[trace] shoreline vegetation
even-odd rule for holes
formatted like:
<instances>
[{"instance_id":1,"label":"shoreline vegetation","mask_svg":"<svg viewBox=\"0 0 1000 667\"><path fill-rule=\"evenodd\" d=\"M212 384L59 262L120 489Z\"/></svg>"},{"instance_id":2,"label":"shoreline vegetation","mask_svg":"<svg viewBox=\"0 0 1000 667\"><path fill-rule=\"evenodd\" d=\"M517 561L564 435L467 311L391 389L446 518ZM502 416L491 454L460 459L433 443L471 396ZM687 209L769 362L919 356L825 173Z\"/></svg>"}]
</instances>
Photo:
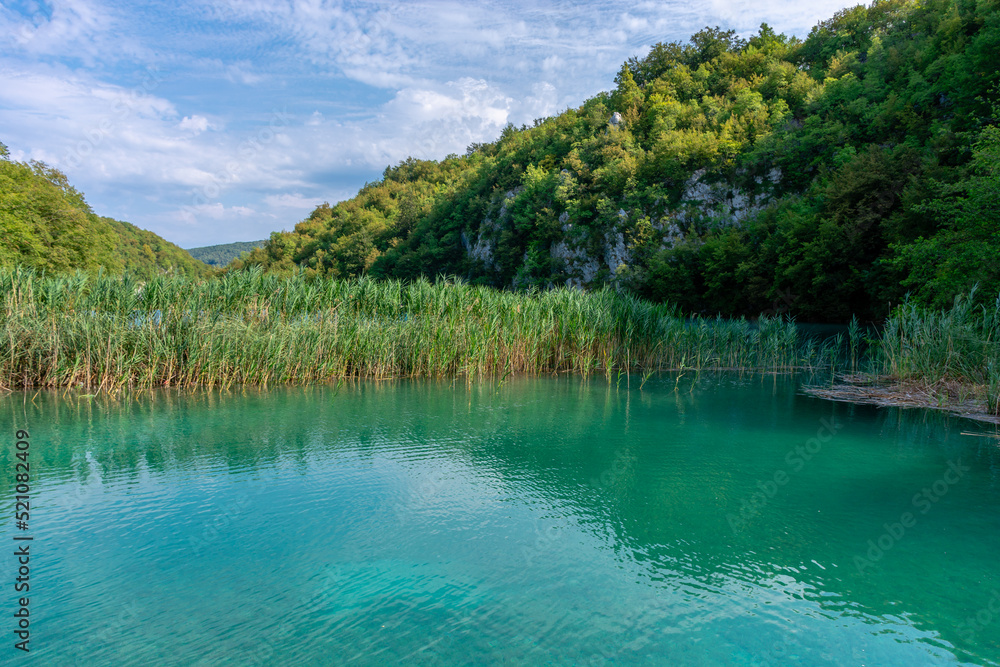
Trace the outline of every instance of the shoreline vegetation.
<instances>
[{"instance_id":1,"label":"shoreline vegetation","mask_svg":"<svg viewBox=\"0 0 1000 667\"><path fill-rule=\"evenodd\" d=\"M889 316L859 363L852 362L853 373L840 376L829 387L809 387L806 392L817 397L883 406L916 407L945 410L960 416L1000 424L1000 295L989 305L977 304L975 287L970 294L958 296L950 309L934 309L906 303L896 308ZM859 357L851 335L850 354L853 359ZM854 320L852 330L858 328Z\"/></svg>"},{"instance_id":2,"label":"shoreline vegetation","mask_svg":"<svg viewBox=\"0 0 1000 667\"><path fill-rule=\"evenodd\" d=\"M952 309L936 311L908 303L896 308L878 332L867 335L854 319L846 334L824 341L804 336L791 318L764 315L758 320L686 317L675 306L653 303L608 287L589 292L568 288L511 292L443 278L437 280L311 279L302 276L280 277L253 269L200 280L166 275L143 281L131 275L84 274L46 275L24 267L0 269L0 389L76 388L113 393L162 387L219 387L325 383L347 378L389 379L462 377L469 381L566 372L612 378L625 373L640 373L644 381L658 371L726 371L823 374L830 384L805 390L823 398L953 409L995 422L1000 414L1000 297L989 307L975 304L974 294L958 299Z\"/></svg>"},{"instance_id":3,"label":"shoreline vegetation","mask_svg":"<svg viewBox=\"0 0 1000 667\"><path fill-rule=\"evenodd\" d=\"M987 406L984 401L976 399L976 387L954 382L931 385L918 381L903 381L863 375L841 377L838 382L829 386L807 386L802 389L807 394L822 399L881 407L921 408L944 411L954 415L988 423L1000 424L1000 415L986 413Z\"/></svg>"},{"instance_id":4,"label":"shoreline vegetation","mask_svg":"<svg viewBox=\"0 0 1000 667\"><path fill-rule=\"evenodd\" d=\"M996 2L878 0L837 12L800 40L762 25L754 36L707 26L685 42L662 42L622 64L612 89L529 126L507 125L496 139L439 160L405 159L346 201L321 204L291 232L273 232L267 241L184 249L129 224L98 216L64 173L39 161L18 161L0 144L0 352L0 390L73 387L110 392L144 388L326 382L343 378L439 377L477 379L564 372L604 376L716 370L810 374L808 394L837 400L935 408L997 421L1000 417L1000 263L1000 69L996 68L1000 13ZM853 325L838 339L811 337L789 317L816 322L848 322ZM577 284L588 291L549 288Z\"/></svg>"}]
</instances>

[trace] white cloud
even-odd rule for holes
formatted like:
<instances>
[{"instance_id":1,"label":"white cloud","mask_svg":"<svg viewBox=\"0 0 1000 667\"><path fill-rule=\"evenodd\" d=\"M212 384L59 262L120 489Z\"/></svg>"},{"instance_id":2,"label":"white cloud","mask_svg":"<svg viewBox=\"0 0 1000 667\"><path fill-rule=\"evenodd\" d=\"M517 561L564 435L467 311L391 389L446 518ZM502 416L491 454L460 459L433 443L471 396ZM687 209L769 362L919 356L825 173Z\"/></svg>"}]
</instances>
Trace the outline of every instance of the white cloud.
<instances>
[{"instance_id":1,"label":"white cloud","mask_svg":"<svg viewBox=\"0 0 1000 667\"><path fill-rule=\"evenodd\" d=\"M185 165L166 166L159 173L161 181L172 185L196 188L203 187L205 184L212 183L215 177L213 173L189 164Z\"/></svg>"},{"instance_id":2,"label":"white cloud","mask_svg":"<svg viewBox=\"0 0 1000 667\"><path fill-rule=\"evenodd\" d=\"M189 117L184 117L178 125L180 129L190 131L196 135L207 130L209 127L208 119L203 116L198 115L194 115Z\"/></svg>"},{"instance_id":3,"label":"white cloud","mask_svg":"<svg viewBox=\"0 0 1000 667\"><path fill-rule=\"evenodd\" d=\"M629 32L640 32L649 29L649 20L645 17L639 17L633 16L628 13L621 15L620 20L622 27Z\"/></svg>"},{"instance_id":4,"label":"white cloud","mask_svg":"<svg viewBox=\"0 0 1000 667\"><path fill-rule=\"evenodd\" d=\"M270 195L263 197L263 202L268 206L275 209L286 209L311 210L323 203L325 199L314 197L306 197L297 192L290 194Z\"/></svg>"},{"instance_id":5,"label":"white cloud","mask_svg":"<svg viewBox=\"0 0 1000 667\"><path fill-rule=\"evenodd\" d=\"M224 20L236 19L257 21L290 35L314 64L339 70L360 81L380 86L405 85L413 80L403 72L414 62L390 30L399 10L393 6L379 7L372 2L348 7L340 2L323 2L319 0L289 0L265 3L254 0L229 0L229 2L212 6L211 11Z\"/></svg>"},{"instance_id":6,"label":"white cloud","mask_svg":"<svg viewBox=\"0 0 1000 667\"><path fill-rule=\"evenodd\" d=\"M67 171L73 184L112 210L99 210L192 245L266 236L269 229L291 226L316 204L349 196L386 166L411 156L436 159L463 151L470 143L494 140L508 121L520 125L580 104L590 95L610 87L621 62L663 40L683 40L706 24L753 32L761 21L801 37L816 20L829 17L845 3L823 0L819 3L708 0L697 4L663 0L641 0L623 12L621 4L507 0L503 4L426 0L394 5L380 0L243 0L179 2L167 11L142 4L101 4L100 0L51 0L49 14L28 17L0 4L0 137L16 156L46 160ZM260 118L260 110L287 103L292 111Z\"/></svg>"},{"instance_id":7,"label":"white cloud","mask_svg":"<svg viewBox=\"0 0 1000 667\"><path fill-rule=\"evenodd\" d=\"M532 95L526 98L524 103L523 110L534 118L544 118L558 113L561 109L558 108L557 90L555 86L547 82L540 82L532 86Z\"/></svg>"},{"instance_id":8,"label":"white cloud","mask_svg":"<svg viewBox=\"0 0 1000 667\"><path fill-rule=\"evenodd\" d=\"M543 60L542 65L542 70L546 72L551 72L560 69L565 65L565 61L557 55L551 55Z\"/></svg>"},{"instance_id":9,"label":"white cloud","mask_svg":"<svg viewBox=\"0 0 1000 667\"><path fill-rule=\"evenodd\" d=\"M11 5L0 4L0 43L6 56L17 54L29 57L63 57L94 67L124 60L130 62L148 62L151 54L128 26L127 4L125 16L119 9L99 0L37 0L37 4L30 0L26 4L30 14L21 13Z\"/></svg>"},{"instance_id":10,"label":"white cloud","mask_svg":"<svg viewBox=\"0 0 1000 667\"><path fill-rule=\"evenodd\" d=\"M796 31L799 38L806 38L807 28L811 28L817 21L827 19L842 8L863 3L840 0L816 0L808 3L787 1L766 3L752 2L748 0L708 0L707 7L709 14L716 18L717 22L743 33L755 32L761 23L766 22L779 32Z\"/></svg>"},{"instance_id":11,"label":"white cloud","mask_svg":"<svg viewBox=\"0 0 1000 667\"><path fill-rule=\"evenodd\" d=\"M443 123L456 118L478 118L489 123L502 125L506 120L511 100L485 81L466 78L455 82L448 82L445 87L435 90L420 88L407 88L400 90L396 97L386 108L387 113L396 115L401 120L408 120L412 123L430 122Z\"/></svg>"},{"instance_id":12,"label":"white cloud","mask_svg":"<svg viewBox=\"0 0 1000 667\"><path fill-rule=\"evenodd\" d=\"M39 11L34 11L29 19L11 10L0 7L0 32L12 46L34 53L42 54L65 53L68 48L76 48L79 55L96 55L97 51L93 41L94 37L106 33L111 24L110 16L95 3L87 0L54 0L48 4L48 15Z\"/></svg>"},{"instance_id":13,"label":"white cloud","mask_svg":"<svg viewBox=\"0 0 1000 667\"><path fill-rule=\"evenodd\" d=\"M253 64L244 61L228 65L225 68L227 79L232 82L247 85L255 85L265 80L265 77L253 71Z\"/></svg>"}]
</instances>

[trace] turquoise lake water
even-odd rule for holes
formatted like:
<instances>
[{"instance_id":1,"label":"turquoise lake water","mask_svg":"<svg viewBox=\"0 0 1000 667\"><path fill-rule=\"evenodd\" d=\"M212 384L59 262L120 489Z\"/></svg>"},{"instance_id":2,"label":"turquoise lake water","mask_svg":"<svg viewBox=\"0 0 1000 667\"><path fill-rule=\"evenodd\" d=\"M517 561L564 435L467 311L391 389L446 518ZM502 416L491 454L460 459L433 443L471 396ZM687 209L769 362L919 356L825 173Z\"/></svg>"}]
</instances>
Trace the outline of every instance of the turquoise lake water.
<instances>
[{"instance_id":1,"label":"turquoise lake water","mask_svg":"<svg viewBox=\"0 0 1000 667\"><path fill-rule=\"evenodd\" d=\"M790 378L717 376L627 382L564 377L516 380L497 384L402 382L223 393L162 391L118 401L45 392L0 396L0 538L5 546L0 663L32 665L386 665L390 664L847 665L1000 664L1000 446L993 427L925 411L883 410L805 397ZM31 446L31 653L14 651L14 430L29 429Z\"/></svg>"}]
</instances>

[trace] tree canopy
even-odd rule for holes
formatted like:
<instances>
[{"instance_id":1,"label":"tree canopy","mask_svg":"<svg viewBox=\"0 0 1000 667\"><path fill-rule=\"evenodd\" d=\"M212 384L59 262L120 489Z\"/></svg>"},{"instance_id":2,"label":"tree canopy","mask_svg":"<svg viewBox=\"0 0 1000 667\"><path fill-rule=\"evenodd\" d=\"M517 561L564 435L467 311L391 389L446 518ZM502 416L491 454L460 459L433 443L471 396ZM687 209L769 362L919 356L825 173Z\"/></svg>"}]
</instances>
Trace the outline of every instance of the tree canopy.
<instances>
[{"instance_id":1,"label":"tree canopy","mask_svg":"<svg viewBox=\"0 0 1000 667\"><path fill-rule=\"evenodd\" d=\"M96 215L62 172L36 161L25 163L10 160L6 146L0 145L0 265L21 265L49 272L102 269L116 274L127 270L142 278L165 272L174 272L189 276L206 275L208 267L177 246L152 233L127 223Z\"/></svg>"},{"instance_id":2,"label":"tree canopy","mask_svg":"<svg viewBox=\"0 0 1000 667\"><path fill-rule=\"evenodd\" d=\"M545 286L586 277L591 285L613 281L646 296L676 302L688 311L734 315L778 311L820 321L882 316L908 293L926 303L943 304L978 283L980 296L1000 292L1000 277L991 258L998 256L997 86L1000 81L1000 5L994 0L881 0L843 10L817 25L804 40L777 34L767 25L745 40L732 31L706 27L687 43L665 42L623 64L612 89L558 115L518 128L509 125L495 142L470 146L466 154L437 161L405 160L344 203L320 206L291 233L278 233L236 266L259 264L270 270L343 276L363 274L409 278L447 273L503 287Z\"/></svg>"}]
</instances>

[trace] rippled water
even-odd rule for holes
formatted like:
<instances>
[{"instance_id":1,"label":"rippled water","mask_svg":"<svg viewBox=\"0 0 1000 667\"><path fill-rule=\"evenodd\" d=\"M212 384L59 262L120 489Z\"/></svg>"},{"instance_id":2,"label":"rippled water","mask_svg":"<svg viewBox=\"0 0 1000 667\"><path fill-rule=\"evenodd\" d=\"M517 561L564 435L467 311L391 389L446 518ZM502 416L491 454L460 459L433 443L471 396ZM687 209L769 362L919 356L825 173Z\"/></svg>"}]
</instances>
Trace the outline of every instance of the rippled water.
<instances>
[{"instance_id":1,"label":"rippled water","mask_svg":"<svg viewBox=\"0 0 1000 667\"><path fill-rule=\"evenodd\" d=\"M13 430L30 428L33 460L31 654L13 651L13 558L5 559L1 661L16 658L25 665L624 664L735 665L849 665L998 664L1000 652L1000 440L961 433L987 433L985 426L926 412L880 410L799 396L794 381L715 376L628 383L568 378L511 381L501 386L411 382L221 394L161 392L130 400L15 393L0 399L2 510L0 541L13 545Z\"/></svg>"}]
</instances>

